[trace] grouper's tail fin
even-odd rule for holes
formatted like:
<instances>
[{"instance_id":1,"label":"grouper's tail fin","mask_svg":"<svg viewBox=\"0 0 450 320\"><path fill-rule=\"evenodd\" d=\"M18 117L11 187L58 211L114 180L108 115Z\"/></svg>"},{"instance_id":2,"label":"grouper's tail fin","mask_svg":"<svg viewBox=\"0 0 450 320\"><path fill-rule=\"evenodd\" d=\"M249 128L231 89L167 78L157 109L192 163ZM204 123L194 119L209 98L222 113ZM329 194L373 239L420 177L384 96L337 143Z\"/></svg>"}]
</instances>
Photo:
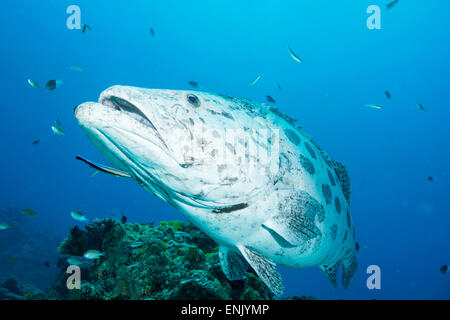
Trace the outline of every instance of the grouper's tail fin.
<instances>
[{"instance_id":1,"label":"grouper's tail fin","mask_svg":"<svg viewBox=\"0 0 450 320\"><path fill-rule=\"evenodd\" d=\"M357 262L355 254L355 250L352 250L349 254L342 259L341 258L342 267L343 265L342 272L342 277L343 285L344 289L347 289L351 280L354 276L357 270Z\"/></svg>"}]
</instances>

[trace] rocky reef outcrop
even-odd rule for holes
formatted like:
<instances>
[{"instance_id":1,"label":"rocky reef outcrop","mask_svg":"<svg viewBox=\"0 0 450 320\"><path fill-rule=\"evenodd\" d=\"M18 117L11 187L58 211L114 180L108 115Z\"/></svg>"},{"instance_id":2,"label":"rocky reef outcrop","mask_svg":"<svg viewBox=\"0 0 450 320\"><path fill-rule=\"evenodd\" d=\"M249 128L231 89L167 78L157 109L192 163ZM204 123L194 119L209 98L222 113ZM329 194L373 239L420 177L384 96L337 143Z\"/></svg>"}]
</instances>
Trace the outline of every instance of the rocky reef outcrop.
<instances>
[{"instance_id":1,"label":"rocky reef outcrop","mask_svg":"<svg viewBox=\"0 0 450 320\"><path fill-rule=\"evenodd\" d=\"M241 300L273 299L273 295L250 268L245 279L231 282L227 280L221 269L218 254L218 248L215 242L190 223L176 221L162 222L157 225L130 223L107 218L108 219L96 220L82 229L75 227L71 229L70 234L61 244L58 250L64 259L59 262L61 274L50 289L45 293L47 297L35 296L35 298L62 299L104 299L108 300L121 299L226 299ZM65 259L69 257L76 257L80 260L81 280L81 289L68 290L66 284L68 276L65 272L69 264ZM86 260L80 257L89 250L97 250L103 254L98 260Z\"/></svg>"},{"instance_id":2,"label":"rocky reef outcrop","mask_svg":"<svg viewBox=\"0 0 450 320\"><path fill-rule=\"evenodd\" d=\"M46 294L39 289L29 284L25 285L21 284L14 278L7 278L4 282L0 283L0 300L24 300L46 296L44 295Z\"/></svg>"}]
</instances>

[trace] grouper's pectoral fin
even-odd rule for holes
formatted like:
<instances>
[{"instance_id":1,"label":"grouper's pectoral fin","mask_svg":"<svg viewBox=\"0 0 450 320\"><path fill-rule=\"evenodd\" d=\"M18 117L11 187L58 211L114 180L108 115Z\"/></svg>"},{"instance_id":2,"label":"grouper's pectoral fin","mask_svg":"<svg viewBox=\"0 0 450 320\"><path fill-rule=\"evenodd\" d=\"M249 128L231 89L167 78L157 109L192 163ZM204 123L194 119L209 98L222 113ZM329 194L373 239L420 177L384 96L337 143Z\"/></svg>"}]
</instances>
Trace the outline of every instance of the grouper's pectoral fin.
<instances>
[{"instance_id":1,"label":"grouper's pectoral fin","mask_svg":"<svg viewBox=\"0 0 450 320\"><path fill-rule=\"evenodd\" d=\"M336 289L337 287L337 274L340 263L338 262L332 265L323 265L318 267L322 270L333 285Z\"/></svg>"},{"instance_id":2,"label":"grouper's pectoral fin","mask_svg":"<svg viewBox=\"0 0 450 320\"><path fill-rule=\"evenodd\" d=\"M280 296L284 292L284 288L281 276L277 270L274 262L244 246L238 246L242 254L247 261L261 279L276 296Z\"/></svg>"},{"instance_id":3,"label":"grouper's pectoral fin","mask_svg":"<svg viewBox=\"0 0 450 320\"><path fill-rule=\"evenodd\" d=\"M323 206L319 202L304 191L281 190L284 194L284 198L277 213L270 219L261 226L267 230L278 243L281 247L293 247L301 245L306 241L321 235L320 231L316 225L316 218L319 221L323 220L324 212Z\"/></svg>"},{"instance_id":4,"label":"grouper's pectoral fin","mask_svg":"<svg viewBox=\"0 0 450 320\"><path fill-rule=\"evenodd\" d=\"M227 247L223 246L219 246L219 256L221 264L222 269L227 279L231 281L243 279L245 276L249 266L247 262L242 255L238 252Z\"/></svg>"}]
</instances>

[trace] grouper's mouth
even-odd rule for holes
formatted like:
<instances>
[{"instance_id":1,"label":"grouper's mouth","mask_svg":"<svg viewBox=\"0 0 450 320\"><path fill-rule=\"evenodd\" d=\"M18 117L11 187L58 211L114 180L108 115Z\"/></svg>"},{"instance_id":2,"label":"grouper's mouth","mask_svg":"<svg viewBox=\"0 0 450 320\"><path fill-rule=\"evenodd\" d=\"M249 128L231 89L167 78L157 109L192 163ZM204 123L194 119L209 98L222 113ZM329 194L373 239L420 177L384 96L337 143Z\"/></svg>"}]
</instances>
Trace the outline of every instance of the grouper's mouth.
<instances>
[{"instance_id":1,"label":"grouper's mouth","mask_svg":"<svg viewBox=\"0 0 450 320\"><path fill-rule=\"evenodd\" d=\"M154 132L165 148L168 149L167 145L155 126L149 118L136 106L130 102L126 100L116 96L109 96L105 97L102 97L99 103L105 106L107 106L119 111L125 112L129 116L146 126L151 128Z\"/></svg>"}]
</instances>

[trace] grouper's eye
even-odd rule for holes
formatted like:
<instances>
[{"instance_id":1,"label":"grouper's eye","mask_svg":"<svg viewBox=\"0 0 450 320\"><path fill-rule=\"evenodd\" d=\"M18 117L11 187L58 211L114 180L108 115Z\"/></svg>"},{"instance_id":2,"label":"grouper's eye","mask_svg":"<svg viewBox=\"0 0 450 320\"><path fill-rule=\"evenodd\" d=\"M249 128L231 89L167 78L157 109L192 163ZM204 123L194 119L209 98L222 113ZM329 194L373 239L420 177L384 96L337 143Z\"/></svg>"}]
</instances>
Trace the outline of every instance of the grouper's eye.
<instances>
[{"instance_id":1,"label":"grouper's eye","mask_svg":"<svg viewBox=\"0 0 450 320\"><path fill-rule=\"evenodd\" d=\"M200 105L200 101L198 97L194 95L190 94L187 97L188 102L195 107L199 107Z\"/></svg>"}]
</instances>

